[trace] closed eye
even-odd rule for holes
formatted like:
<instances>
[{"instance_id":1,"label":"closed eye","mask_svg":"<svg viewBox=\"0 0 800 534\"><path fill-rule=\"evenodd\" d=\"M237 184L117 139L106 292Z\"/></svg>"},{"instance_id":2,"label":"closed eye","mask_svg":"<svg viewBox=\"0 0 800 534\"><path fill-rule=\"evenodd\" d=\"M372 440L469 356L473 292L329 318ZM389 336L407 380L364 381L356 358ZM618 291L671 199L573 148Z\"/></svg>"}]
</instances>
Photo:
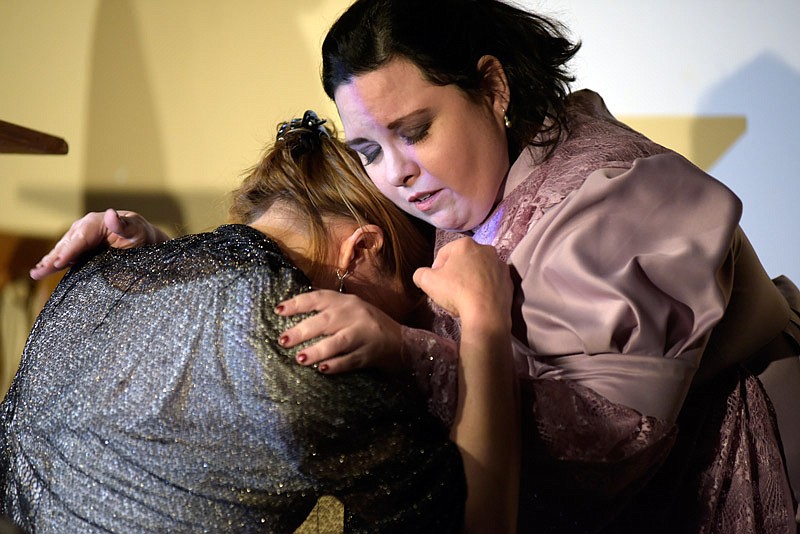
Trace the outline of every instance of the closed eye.
<instances>
[{"instance_id":1,"label":"closed eye","mask_svg":"<svg viewBox=\"0 0 800 534\"><path fill-rule=\"evenodd\" d=\"M372 147L361 148L357 151L361 157L363 165L367 166L374 162L381 153L381 149L379 145L376 145Z\"/></svg>"},{"instance_id":2,"label":"closed eye","mask_svg":"<svg viewBox=\"0 0 800 534\"><path fill-rule=\"evenodd\" d=\"M400 135L404 142L410 145L416 144L425 139L428 135L430 128L430 122L420 126L409 130Z\"/></svg>"},{"instance_id":3,"label":"closed eye","mask_svg":"<svg viewBox=\"0 0 800 534\"><path fill-rule=\"evenodd\" d=\"M379 144L371 142L362 138L347 143L350 148L358 154L364 166L368 165L374 162L381 152L381 148Z\"/></svg>"}]
</instances>

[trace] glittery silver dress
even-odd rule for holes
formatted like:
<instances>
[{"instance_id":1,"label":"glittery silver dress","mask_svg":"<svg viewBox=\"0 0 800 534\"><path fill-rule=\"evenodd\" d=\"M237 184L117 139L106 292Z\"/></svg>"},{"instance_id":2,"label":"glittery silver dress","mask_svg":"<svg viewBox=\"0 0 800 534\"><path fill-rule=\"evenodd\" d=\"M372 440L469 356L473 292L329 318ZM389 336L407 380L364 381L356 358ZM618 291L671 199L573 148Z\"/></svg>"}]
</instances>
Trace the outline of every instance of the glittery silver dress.
<instances>
[{"instance_id":1,"label":"glittery silver dress","mask_svg":"<svg viewBox=\"0 0 800 534\"><path fill-rule=\"evenodd\" d=\"M225 225L216 230L134 250L109 250L90 259L67 274L34 324L19 371L0 411L2 512L28 532L291 532L304 520L320 495L334 495L345 504L346 532L444 532L460 530L466 489L459 453L438 421L431 419L413 383L366 373L326 376L295 363L290 352L277 345L278 334L299 318L281 318L272 312L278 302L310 288L309 280L286 260L274 243L246 225Z\"/></svg>"}]
</instances>

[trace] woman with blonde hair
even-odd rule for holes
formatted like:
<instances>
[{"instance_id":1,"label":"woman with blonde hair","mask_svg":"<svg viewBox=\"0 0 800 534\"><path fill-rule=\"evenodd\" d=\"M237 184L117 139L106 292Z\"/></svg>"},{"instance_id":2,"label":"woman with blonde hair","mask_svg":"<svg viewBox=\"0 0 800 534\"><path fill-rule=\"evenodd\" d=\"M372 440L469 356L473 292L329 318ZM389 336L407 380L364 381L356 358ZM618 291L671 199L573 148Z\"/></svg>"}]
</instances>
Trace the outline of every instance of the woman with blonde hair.
<instances>
[{"instance_id":1,"label":"woman with blonde hair","mask_svg":"<svg viewBox=\"0 0 800 534\"><path fill-rule=\"evenodd\" d=\"M367 300L399 324L412 322L423 296L410 279L417 268L428 264L428 247L413 223L374 188L350 150L312 112L282 125L276 141L233 194L230 223L213 231L128 250L114 247L77 263L61 282L32 329L19 371L0 410L0 495L3 513L26 531L227 532L289 532L298 527L321 496L333 495L344 503L346 532L463 531L465 513L493 513L515 507L519 459L509 324L501 307L510 308L511 283L508 271L489 247L459 245L461 254L416 274L420 287L465 321L462 376L470 395L460 399L459 421L450 432L427 412L425 401L411 380L370 371L333 376L297 364L280 333L299 321L276 313L281 302L315 288ZM486 290L501 297L494 324L470 330ZM134 221L136 216L111 210L86 220ZM486 495L487 480L509 486L509 492ZM471 287L465 274L482 278L481 287ZM488 395L496 387L507 389L509 396Z\"/></svg>"}]
</instances>

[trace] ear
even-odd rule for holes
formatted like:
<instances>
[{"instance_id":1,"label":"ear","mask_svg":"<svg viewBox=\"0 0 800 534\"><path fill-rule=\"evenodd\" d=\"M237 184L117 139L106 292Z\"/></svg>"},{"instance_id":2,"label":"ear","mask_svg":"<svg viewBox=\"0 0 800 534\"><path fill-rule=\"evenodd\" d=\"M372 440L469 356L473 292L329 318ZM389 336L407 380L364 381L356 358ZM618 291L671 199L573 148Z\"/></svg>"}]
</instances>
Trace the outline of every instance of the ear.
<instances>
[{"instance_id":1,"label":"ear","mask_svg":"<svg viewBox=\"0 0 800 534\"><path fill-rule=\"evenodd\" d=\"M499 59L491 55L484 55L478 60L477 69L483 76L483 88L492 110L499 114L500 118L508 110L510 101L510 90L504 68Z\"/></svg>"},{"instance_id":2,"label":"ear","mask_svg":"<svg viewBox=\"0 0 800 534\"><path fill-rule=\"evenodd\" d=\"M364 261L376 261L377 256L384 244L384 232L379 226L372 224L356 227L352 233L341 242L337 264L337 268L342 272L353 271Z\"/></svg>"}]
</instances>

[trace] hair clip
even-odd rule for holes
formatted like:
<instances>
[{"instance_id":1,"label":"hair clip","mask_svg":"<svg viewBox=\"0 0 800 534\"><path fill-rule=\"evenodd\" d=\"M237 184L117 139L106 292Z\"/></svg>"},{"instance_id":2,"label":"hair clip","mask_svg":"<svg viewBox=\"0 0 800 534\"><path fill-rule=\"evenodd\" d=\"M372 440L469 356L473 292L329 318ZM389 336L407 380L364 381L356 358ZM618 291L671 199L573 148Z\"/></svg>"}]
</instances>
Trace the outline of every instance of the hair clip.
<instances>
[{"instance_id":1,"label":"hair clip","mask_svg":"<svg viewBox=\"0 0 800 534\"><path fill-rule=\"evenodd\" d=\"M302 118L294 118L290 121L283 122L279 126L276 141L284 141L287 133L295 130L302 129L317 133L320 136L330 137L329 131L323 125L328 121L319 118L315 112L311 110L307 110L304 114Z\"/></svg>"}]
</instances>

